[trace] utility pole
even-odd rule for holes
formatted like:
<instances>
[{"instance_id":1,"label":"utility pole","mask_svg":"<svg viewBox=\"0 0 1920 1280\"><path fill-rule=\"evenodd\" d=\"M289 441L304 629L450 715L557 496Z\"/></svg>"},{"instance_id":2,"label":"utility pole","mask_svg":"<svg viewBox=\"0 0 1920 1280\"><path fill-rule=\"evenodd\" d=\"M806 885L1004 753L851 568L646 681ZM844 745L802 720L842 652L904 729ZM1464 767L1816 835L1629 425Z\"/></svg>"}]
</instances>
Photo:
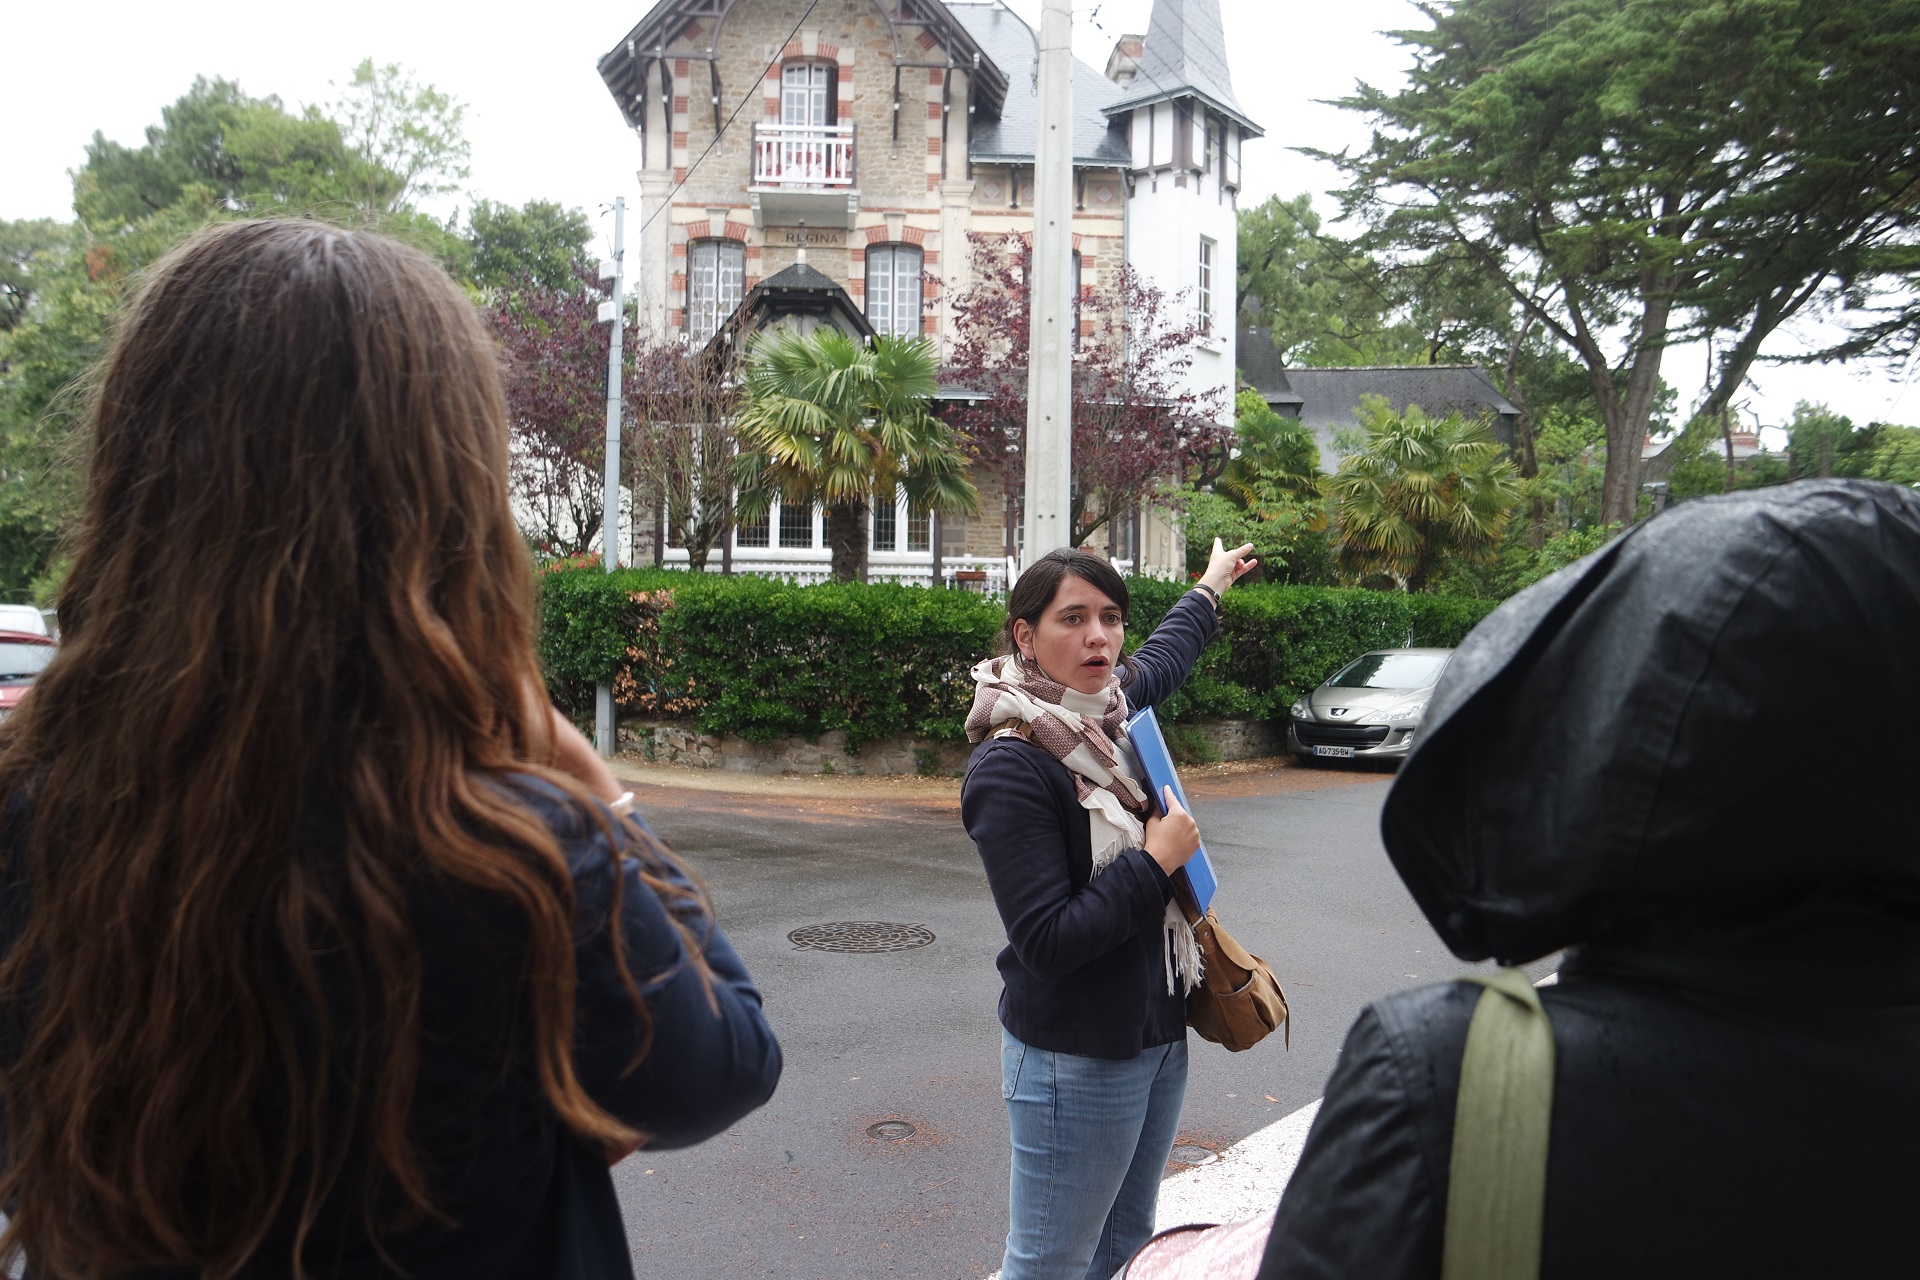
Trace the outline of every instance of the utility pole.
<instances>
[{"instance_id":1,"label":"utility pole","mask_svg":"<svg viewBox=\"0 0 1920 1280\"><path fill-rule=\"evenodd\" d=\"M1072 176L1071 81L1071 0L1044 0L1038 44L1038 124L1035 163L1028 410L1025 439L1024 566L1071 541L1071 338L1067 327L1073 323L1071 260Z\"/></svg>"},{"instance_id":2,"label":"utility pole","mask_svg":"<svg viewBox=\"0 0 1920 1280\"><path fill-rule=\"evenodd\" d=\"M611 322L607 382L606 407L605 471L602 528L603 570L611 574L619 565L618 537L620 509L619 467L622 406L622 357L624 322L623 269L624 247L624 197L617 197L614 203L614 256L600 264L599 278L612 280L612 298L600 304L599 319ZM614 754L616 733L612 687L601 683L596 690L596 748L602 757L609 758Z\"/></svg>"}]
</instances>

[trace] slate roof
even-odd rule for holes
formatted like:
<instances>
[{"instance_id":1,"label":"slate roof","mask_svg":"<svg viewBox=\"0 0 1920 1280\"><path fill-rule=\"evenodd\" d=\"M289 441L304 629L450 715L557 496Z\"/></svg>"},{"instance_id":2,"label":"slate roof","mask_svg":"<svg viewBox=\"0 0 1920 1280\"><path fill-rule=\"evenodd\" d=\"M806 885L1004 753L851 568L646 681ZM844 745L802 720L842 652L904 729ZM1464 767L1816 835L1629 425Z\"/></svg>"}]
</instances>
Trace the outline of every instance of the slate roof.
<instances>
[{"instance_id":1,"label":"slate roof","mask_svg":"<svg viewBox=\"0 0 1920 1280\"><path fill-rule=\"evenodd\" d=\"M1256 137L1265 132L1243 113L1232 90L1219 0L1155 0L1136 77L1131 86L1104 108L1109 114L1192 93L1222 112Z\"/></svg>"},{"instance_id":2,"label":"slate roof","mask_svg":"<svg viewBox=\"0 0 1920 1280\"><path fill-rule=\"evenodd\" d=\"M597 60L597 70L630 126L637 126L636 98L658 81L657 69L648 74L656 56L701 58L712 42L715 26L724 24L736 0L658 0L618 44ZM959 66L968 64L978 49L971 36L955 22L942 0L887 0L894 12L889 24L897 53L912 53L899 47L902 30L927 30L950 52ZM974 102L989 114L998 111L1007 85L1000 66L985 58L973 81ZM673 42L689 21L698 20L704 29L694 48L682 48ZM723 96L728 102L738 98L740 86L722 83Z\"/></svg>"},{"instance_id":3,"label":"slate roof","mask_svg":"<svg viewBox=\"0 0 1920 1280\"><path fill-rule=\"evenodd\" d=\"M997 3L949 3L947 9L1007 79L1006 95L997 120L977 113L972 125L968 158L975 164L1031 163L1035 155L1037 131L1037 90L1035 80L1038 35L1016 14ZM1106 113L1124 92L1096 69L1076 59L1073 63L1072 103L1074 164L1078 165L1126 167L1130 162L1130 150L1123 125L1111 123Z\"/></svg>"},{"instance_id":4,"label":"slate roof","mask_svg":"<svg viewBox=\"0 0 1920 1280\"><path fill-rule=\"evenodd\" d=\"M844 288L808 263L794 263L754 286L703 349L708 357L717 357L738 346L749 334L763 329L783 315L814 315L853 337L869 341L876 334L869 321Z\"/></svg>"},{"instance_id":5,"label":"slate roof","mask_svg":"<svg viewBox=\"0 0 1920 1280\"><path fill-rule=\"evenodd\" d=\"M1298 416L1313 432L1325 465L1330 471L1345 453L1336 442L1336 431L1358 427L1356 413L1363 395L1384 395L1397 413L1416 403L1433 416L1459 411L1469 417L1487 417L1497 439L1510 448L1513 444L1513 421L1519 412L1499 391L1485 371L1473 365L1429 365L1313 368L1282 367L1264 330L1242 328L1237 342L1242 376L1275 407L1299 404Z\"/></svg>"},{"instance_id":6,"label":"slate roof","mask_svg":"<svg viewBox=\"0 0 1920 1280\"><path fill-rule=\"evenodd\" d=\"M1265 400L1285 416L1297 416L1304 399L1294 392L1279 353L1272 343L1269 330L1263 326L1247 326L1239 329L1236 341L1236 352L1242 378L1262 395Z\"/></svg>"}]
</instances>

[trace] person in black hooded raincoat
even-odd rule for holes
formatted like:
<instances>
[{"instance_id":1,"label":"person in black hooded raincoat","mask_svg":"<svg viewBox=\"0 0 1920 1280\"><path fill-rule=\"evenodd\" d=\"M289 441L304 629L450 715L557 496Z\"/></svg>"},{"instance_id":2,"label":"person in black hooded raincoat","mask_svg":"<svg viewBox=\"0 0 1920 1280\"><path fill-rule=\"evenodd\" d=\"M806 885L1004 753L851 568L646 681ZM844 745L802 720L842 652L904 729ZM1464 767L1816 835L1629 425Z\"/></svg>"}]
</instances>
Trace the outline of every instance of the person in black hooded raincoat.
<instances>
[{"instance_id":1,"label":"person in black hooded raincoat","mask_svg":"<svg viewBox=\"0 0 1920 1280\"><path fill-rule=\"evenodd\" d=\"M1883 484L1822 480L1682 505L1509 601L1464 642L1435 695L1422 741L1403 767L1382 815L1386 849L1429 920L1459 958L1524 962L1566 949L1557 984L1541 990L1557 1053L1541 1261L1542 1277L1871 1277L1920 1274L1920 495ZM1260 1279L1439 1277L1456 1091L1467 1028L1482 987L1459 981L1402 993L1369 1006L1353 1026L1268 1241Z\"/></svg>"}]
</instances>

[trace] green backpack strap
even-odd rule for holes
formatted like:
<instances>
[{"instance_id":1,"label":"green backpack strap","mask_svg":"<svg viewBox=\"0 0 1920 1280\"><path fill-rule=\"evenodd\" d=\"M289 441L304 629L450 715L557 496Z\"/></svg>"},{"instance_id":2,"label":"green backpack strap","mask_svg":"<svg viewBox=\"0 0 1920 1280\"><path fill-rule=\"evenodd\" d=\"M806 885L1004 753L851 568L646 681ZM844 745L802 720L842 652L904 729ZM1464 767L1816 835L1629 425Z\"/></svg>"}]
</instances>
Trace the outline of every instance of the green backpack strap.
<instances>
[{"instance_id":1,"label":"green backpack strap","mask_svg":"<svg viewBox=\"0 0 1920 1280\"><path fill-rule=\"evenodd\" d=\"M1467 1033L1457 1096L1443 1252L1442 1280L1538 1280L1540 1265L1554 1077L1554 1044L1551 1028L1537 992L1521 968L1506 968L1493 975L1471 975L1461 980L1485 984Z\"/></svg>"}]
</instances>

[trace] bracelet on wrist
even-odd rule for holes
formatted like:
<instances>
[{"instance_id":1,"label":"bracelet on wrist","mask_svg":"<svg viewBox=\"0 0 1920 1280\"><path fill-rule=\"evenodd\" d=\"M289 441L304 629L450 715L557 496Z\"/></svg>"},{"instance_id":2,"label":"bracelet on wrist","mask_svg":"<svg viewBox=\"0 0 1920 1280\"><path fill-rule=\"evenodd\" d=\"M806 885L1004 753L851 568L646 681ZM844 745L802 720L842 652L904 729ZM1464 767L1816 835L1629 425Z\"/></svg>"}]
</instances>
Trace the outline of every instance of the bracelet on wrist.
<instances>
[{"instance_id":1,"label":"bracelet on wrist","mask_svg":"<svg viewBox=\"0 0 1920 1280\"><path fill-rule=\"evenodd\" d=\"M1203 582L1195 582L1194 589L1205 593L1217 611L1221 601L1221 597L1219 592L1209 585Z\"/></svg>"}]
</instances>

